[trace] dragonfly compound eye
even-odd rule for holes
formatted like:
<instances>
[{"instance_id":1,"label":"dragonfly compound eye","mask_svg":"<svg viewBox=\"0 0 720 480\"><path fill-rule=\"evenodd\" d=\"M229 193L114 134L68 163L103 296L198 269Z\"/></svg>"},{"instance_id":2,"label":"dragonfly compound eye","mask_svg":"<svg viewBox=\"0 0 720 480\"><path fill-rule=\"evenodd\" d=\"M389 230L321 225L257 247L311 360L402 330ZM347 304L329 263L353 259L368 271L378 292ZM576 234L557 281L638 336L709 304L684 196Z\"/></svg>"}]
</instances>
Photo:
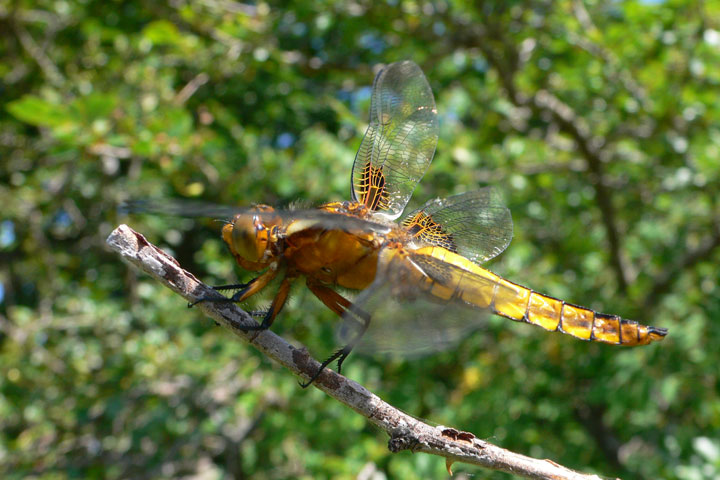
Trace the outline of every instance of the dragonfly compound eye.
<instances>
[{"instance_id":1,"label":"dragonfly compound eye","mask_svg":"<svg viewBox=\"0 0 720 480\"><path fill-rule=\"evenodd\" d=\"M253 262L257 262L261 260L267 247L269 238L269 232L258 215L237 215L231 224L231 232L224 232L224 236L234 253L247 260ZM227 233L230 233L230 240L228 242Z\"/></svg>"}]
</instances>

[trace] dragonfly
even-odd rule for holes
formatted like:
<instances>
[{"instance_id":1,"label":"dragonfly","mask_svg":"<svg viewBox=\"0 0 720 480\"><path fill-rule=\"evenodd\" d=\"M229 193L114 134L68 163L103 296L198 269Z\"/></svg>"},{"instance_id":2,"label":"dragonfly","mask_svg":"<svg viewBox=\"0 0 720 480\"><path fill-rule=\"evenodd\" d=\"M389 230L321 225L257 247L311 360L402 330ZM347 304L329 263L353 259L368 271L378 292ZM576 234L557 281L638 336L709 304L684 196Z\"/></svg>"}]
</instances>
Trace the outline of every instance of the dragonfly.
<instances>
[{"instance_id":1,"label":"dragonfly","mask_svg":"<svg viewBox=\"0 0 720 480\"><path fill-rule=\"evenodd\" d=\"M337 361L337 370L362 339L368 350L412 354L448 348L478 328L492 314L589 341L628 346L644 345L664 339L667 330L575 305L506 280L480 265L502 253L512 240L513 226L510 212L492 187L429 201L418 209L400 217L434 156L439 134L437 112L433 93L420 67L410 60L390 64L378 73L372 87L369 124L353 163L351 178L351 200L327 203L308 210L277 210L265 204L238 211L222 229L222 235L239 267L259 274L248 283L215 287L219 290L236 289L232 297L206 296L194 302L215 301L243 302L280 280L269 308L262 314L262 321L247 330L268 330L286 302L292 285L300 279L323 304L342 319L337 333L343 346L321 363L319 368L302 386L310 386L332 362ZM337 289L360 291L352 302Z\"/></svg>"}]
</instances>

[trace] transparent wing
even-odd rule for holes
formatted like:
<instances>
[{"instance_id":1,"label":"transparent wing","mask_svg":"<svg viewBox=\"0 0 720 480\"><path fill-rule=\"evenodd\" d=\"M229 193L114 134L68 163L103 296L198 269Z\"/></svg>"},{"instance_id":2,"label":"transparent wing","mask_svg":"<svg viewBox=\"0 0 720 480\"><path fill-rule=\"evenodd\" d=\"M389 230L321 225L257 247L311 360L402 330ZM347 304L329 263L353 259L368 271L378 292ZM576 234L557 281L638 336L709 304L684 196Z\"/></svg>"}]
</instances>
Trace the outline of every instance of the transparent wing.
<instances>
[{"instance_id":1,"label":"transparent wing","mask_svg":"<svg viewBox=\"0 0 720 480\"><path fill-rule=\"evenodd\" d=\"M396 355L408 358L418 357L450 349L472 333L483 328L488 314L475 311L462 304L444 304L435 302L429 297L416 297L412 299L405 299L388 294L387 284L377 283L362 292L356 299L363 311L371 312L371 323L355 350L370 354ZM338 343L344 345L350 342L361 329L360 319L350 314L346 314L337 331Z\"/></svg>"},{"instance_id":2,"label":"transparent wing","mask_svg":"<svg viewBox=\"0 0 720 480\"><path fill-rule=\"evenodd\" d=\"M356 156L351 177L353 200L364 204L374 211L379 211L393 220L400 215L430 163L434 154L438 138L437 114L433 95L427 80L418 66L410 60L391 64L376 76L372 92L369 125Z\"/></svg>"},{"instance_id":3,"label":"transparent wing","mask_svg":"<svg viewBox=\"0 0 720 480\"><path fill-rule=\"evenodd\" d=\"M390 231L391 227L385 224L373 222L356 217L339 213L332 213L318 209L298 209L276 210L266 206L242 208L185 200L147 200L139 200L127 201L120 205L118 210L121 214L140 213L150 213L170 215L185 217L208 217L229 220L238 215L255 215L259 213L268 218L274 217L280 219L286 225L292 222L301 221L309 228L314 227L329 229L340 229L351 232L372 232L384 234Z\"/></svg>"},{"instance_id":4,"label":"transparent wing","mask_svg":"<svg viewBox=\"0 0 720 480\"><path fill-rule=\"evenodd\" d=\"M459 254L477 263L488 261L504 251L512 239L513 229L511 214L508 208L504 206L500 197L490 186L477 191L464 193L447 198L430 200L419 209L405 216L401 223L420 245L440 246Z\"/></svg>"},{"instance_id":5,"label":"transparent wing","mask_svg":"<svg viewBox=\"0 0 720 480\"><path fill-rule=\"evenodd\" d=\"M381 253L376 279L371 286L360 293L344 316L338 331L338 340L344 344L351 343L361 336L357 349L365 352L401 354L405 356L417 356L449 348L485 325L495 296L504 294L505 287L497 282L497 277L484 277L430 255L412 253L399 249L385 248ZM370 322L367 331L363 333L364 322L369 316Z\"/></svg>"}]
</instances>

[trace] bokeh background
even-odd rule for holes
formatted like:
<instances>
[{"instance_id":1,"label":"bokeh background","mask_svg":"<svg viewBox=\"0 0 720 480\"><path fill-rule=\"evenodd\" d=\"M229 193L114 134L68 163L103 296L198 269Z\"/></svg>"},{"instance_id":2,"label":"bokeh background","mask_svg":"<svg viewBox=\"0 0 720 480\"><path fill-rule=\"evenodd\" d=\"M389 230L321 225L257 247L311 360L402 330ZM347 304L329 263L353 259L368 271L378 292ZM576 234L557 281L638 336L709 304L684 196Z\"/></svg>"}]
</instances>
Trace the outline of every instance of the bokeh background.
<instances>
[{"instance_id":1,"label":"bokeh background","mask_svg":"<svg viewBox=\"0 0 720 480\"><path fill-rule=\"evenodd\" d=\"M250 2L223 0L151 2L132 1L0 0L0 476L11 479L118 478L442 478L447 475L442 458L386 451L386 437L360 417L314 389L301 390L296 379L185 305L184 301L129 268L105 248L104 239L119 222L128 223L177 256L183 265L210 285L250 279L236 267L218 237L218 223L149 215L120 217L116 205L126 198L190 198L230 205L312 203L349 198L349 171L367 122L370 86L380 64L411 58L422 67L435 93L442 128L437 153L411 204L488 185L496 186L513 212L515 235L510 248L489 267L519 284L580 304L671 330L663 343L631 349L588 343L499 318L452 351L411 362L350 356L345 373L410 414L468 431L506 448L585 471L628 479L714 479L720 477L720 204L720 4L716 1L551 1L525 2L439 0ZM333 316L299 288L273 329L323 357L333 349ZM511 478L504 474L456 464L454 471L478 478Z\"/></svg>"}]
</instances>

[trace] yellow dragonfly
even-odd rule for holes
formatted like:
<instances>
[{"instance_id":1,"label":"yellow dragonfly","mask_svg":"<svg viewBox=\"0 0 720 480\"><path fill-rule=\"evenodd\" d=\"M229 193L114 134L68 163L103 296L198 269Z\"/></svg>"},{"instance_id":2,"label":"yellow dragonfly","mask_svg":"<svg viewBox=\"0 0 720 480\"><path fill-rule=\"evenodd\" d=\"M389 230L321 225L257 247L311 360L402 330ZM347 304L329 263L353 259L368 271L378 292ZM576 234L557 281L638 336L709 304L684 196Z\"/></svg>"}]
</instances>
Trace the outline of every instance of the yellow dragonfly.
<instances>
[{"instance_id":1,"label":"yellow dragonfly","mask_svg":"<svg viewBox=\"0 0 720 480\"><path fill-rule=\"evenodd\" d=\"M409 60L390 64L376 76L371 94L370 122L355 159L351 174L352 201L326 203L313 210L277 210L265 205L238 211L222 230L222 237L242 269L262 273L246 284L216 287L220 290L238 288L231 298L209 297L197 300L243 302L279 278L279 287L261 323L248 329L268 329L286 302L292 283L303 277L309 290L343 320L338 332L344 346L327 359L304 386L308 386L336 359L338 368L364 336L369 350L415 353L448 347L478 328L490 313L587 340L627 346L643 345L662 340L668 331L581 307L510 282L479 266L503 252L513 238L511 214L491 187L429 202L395 222L400 217L416 186L432 160L438 139L438 119L433 93L419 66ZM352 302L336 291L337 287L361 291Z\"/></svg>"}]
</instances>

